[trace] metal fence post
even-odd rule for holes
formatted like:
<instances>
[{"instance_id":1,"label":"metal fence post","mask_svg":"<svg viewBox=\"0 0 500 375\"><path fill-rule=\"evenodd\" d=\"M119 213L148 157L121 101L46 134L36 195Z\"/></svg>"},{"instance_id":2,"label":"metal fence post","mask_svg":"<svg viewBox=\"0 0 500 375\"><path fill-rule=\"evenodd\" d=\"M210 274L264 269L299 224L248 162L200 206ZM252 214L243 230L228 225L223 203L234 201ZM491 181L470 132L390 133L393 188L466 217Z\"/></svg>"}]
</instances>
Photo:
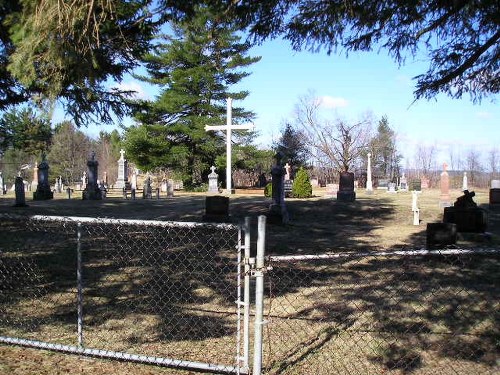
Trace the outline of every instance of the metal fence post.
<instances>
[{"instance_id":1,"label":"metal fence post","mask_svg":"<svg viewBox=\"0 0 500 375\"><path fill-rule=\"evenodd\" d=\"M83 297L82 274L82 267L81 244L81 232L82 226L80 222L78 222L77 227L77 323L78 345L79 347L83 347Z\"/></svg>"},{"instance_id":2,"label":"metal fence post","mask_svg":"<svg viewBox=\"0 0 500 375\"><path fill-rule=\"evenodd\" d=\"M248 370L249 364L249 348L250 342L249 338L250 322L250 266L249 262L250 258L250 243L251 239L250 230L250 217L245 217L245 222L244 229L245 227L244 250L244 317L244 336L243 340L244 350L244 365Z\"/></svg>"},{"instance_id":3,"label":"metal fence post","mask_svg":"<svg viewBox=\"0 0 500 375\"><path fill-rule=\"evenodd\" d=\"M265 252L265 234L266 216L262 215L258 217L258 228L257 249L255 269L256 287L255 313L254 342L253 375L260 375L262 368L262 352L263 344L262 340L263 324L264 324L263 317L264 282L264 270L265 264L264 260Z\"/></svg>"}]
</instances>

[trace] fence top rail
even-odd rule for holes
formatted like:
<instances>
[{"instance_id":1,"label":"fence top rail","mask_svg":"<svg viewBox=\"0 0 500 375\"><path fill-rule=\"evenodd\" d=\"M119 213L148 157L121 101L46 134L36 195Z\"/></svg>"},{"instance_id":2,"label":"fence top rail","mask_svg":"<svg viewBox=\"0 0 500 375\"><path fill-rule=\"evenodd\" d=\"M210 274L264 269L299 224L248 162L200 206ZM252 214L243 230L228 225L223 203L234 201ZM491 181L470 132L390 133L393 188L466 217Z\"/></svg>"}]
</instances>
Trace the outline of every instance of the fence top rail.
<instances>
[{"instance_id":1,"label":"fence top rail","mask_svg":"<svg viewBox=\"0 0 500 375\"><path fill-rule=\"evenodd\" d=\"M475 249L438 249L432 250L422 249L416 250L394 251L364 252L353 252L331 253L322 254L300 255L287 255L271 256L267 257L270 262L294 262L312 260L322 260L348 258L377 257L400 256L416 256L439 255L463 255L468 254L472 255L481 254L500 254L500 248L477 248Z\"/></svg>"},{"instance_id":2,"label":"fence top rail","mask_svg":"<svg viewBox=\"0 0 500 375\"><path fill-rule=\"evenodd\" d=\"M208 227L216 229L233 230L237 230L241 228L240 224L200 222L188 222L168 221L137 219L119 219L111 218L89 217L67 216L32 215L0 214L0 218L8 218L29 220L48 221L54 222L56 221L63 222L86 223L122 224L135 225L166 227L172 227L199 228Z\"/></svg>"}]
</instances>

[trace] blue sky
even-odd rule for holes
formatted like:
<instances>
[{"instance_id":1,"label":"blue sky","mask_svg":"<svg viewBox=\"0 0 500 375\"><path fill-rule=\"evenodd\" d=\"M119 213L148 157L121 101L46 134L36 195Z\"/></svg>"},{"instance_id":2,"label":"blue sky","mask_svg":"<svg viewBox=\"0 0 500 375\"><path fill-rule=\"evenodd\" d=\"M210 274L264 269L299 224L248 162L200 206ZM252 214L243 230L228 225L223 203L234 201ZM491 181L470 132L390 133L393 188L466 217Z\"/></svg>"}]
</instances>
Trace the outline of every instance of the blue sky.
<instances>
[{"instance_id":1,"label":"blue sky","mask_svg":"<svg viewBox=\"0 0 500 375\"><path fill-rule=\"evenodd\" d=\"M234 103L256 112L255 126L260 133L257 143L266 148L280 135L280 130L284 121L293 119L293 109L299 98L312 89L318 97L324 97L325 113L332 119L339 117L354 121L369 110L377 120L386 115L392 128L397 134L399 147L409 166L413 161L413 151L416 145L435 145L439 151L437 165L441 164L449 159L450 148L456 153L464 155L471 149L477 150L485 156L491 148L500 146L500 108L499 97L485 99L479 104L473 104L468 96L458 100L441 95L432 100L422 99L415 103L413 94L415 83L411 78L427 70L426 60L414 61L410 56L402 68L384 52L352 53L347 57L343 54L310 53L293 51L285 40L273 40L252 48L249 55L262 57L261 61L248 68L252 74L241 82L238 88L251 92L245 101ZM153 98L156 91L128 78L119 86L138 91L138 96ZM96 132L91 127L89 133Z\"/></svg>"}]
</instances>

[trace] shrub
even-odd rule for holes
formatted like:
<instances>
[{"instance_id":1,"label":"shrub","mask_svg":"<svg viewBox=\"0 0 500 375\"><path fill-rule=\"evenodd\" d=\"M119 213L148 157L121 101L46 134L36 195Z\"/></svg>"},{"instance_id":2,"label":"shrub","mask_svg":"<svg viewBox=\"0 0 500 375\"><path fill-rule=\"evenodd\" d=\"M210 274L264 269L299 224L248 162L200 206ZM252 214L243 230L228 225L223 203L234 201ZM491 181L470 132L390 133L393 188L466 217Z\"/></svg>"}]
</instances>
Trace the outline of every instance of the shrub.
<instances>
[{"instance_id":1,"label":"shrub","mask_svg":"<svg viewBox=\"0 0 500 375\"><path fill-rule=\"evenodd\" d=\"M301 167L297 173L293 182L292 189L292 196L296 198L308 198L312 197L312 186L310 182L309 177L306 171Z\"/></svg>"},{"instance_id":2,"label":"shrub","mask_svg":"<svg viewBox=\"0 0 500 375\"><path fill-rule=\"evenodd\" d=\"M265 197L272 197L272 183L268 183L265 187L264 192Z\"/></svg>"}]
</instances>

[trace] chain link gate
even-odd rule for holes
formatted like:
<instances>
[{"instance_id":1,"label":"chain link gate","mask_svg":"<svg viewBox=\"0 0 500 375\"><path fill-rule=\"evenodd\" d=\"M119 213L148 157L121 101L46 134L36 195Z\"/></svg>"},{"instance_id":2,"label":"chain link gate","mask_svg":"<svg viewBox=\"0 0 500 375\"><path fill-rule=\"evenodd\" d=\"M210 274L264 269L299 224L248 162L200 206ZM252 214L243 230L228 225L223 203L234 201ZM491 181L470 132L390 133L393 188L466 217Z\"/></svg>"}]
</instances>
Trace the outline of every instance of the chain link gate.
<instances>
[{"instance_id":1,"label":"chain link gate","mask_svg":"<svg viewBox=\"0 0 500 375\"><path fill-rule=\"evenodd\" d=\"M0 228L0 342L78 354L211 372L244 374L250 372L250 340L251 332L250 279L253 275L262 278L263 274L250 256L250 222L247 218L244 225L218 224L39 216L19 217L2 215ZM258 354L252 363L259 374L261 358ZM259 323L253 334L258 336L262 329L261 321L253 319ZM262 353L259 344L255 344L254 353ZM265 220L260 227L259 234L264 233Z\"/></svg>"}]
</instances>

